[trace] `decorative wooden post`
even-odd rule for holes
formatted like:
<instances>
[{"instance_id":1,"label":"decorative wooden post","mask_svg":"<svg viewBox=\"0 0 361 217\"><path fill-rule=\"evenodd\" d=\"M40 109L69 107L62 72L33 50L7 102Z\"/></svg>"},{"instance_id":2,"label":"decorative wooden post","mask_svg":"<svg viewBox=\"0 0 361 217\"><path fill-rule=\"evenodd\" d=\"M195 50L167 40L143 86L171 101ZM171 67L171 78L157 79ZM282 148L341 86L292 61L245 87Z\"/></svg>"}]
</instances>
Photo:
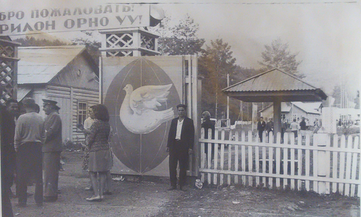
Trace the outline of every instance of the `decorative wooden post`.
<instances>
[{"instance_id":1,"label":"decorative wooden post","mask_svg":"<svg viewBox=\"0 0 361 217\"><path fill-rule=\"evenodd\" d=\"M119 56L121 57L126 56L152 56L159 55L158 48L158 41L159 35L150 32L143 28L139 27L140 28L125 28L121 29L104 31L100 31L100 33L105 35L105 40L102 41L102 47L100 50L104 52L106 57Z\"/></svg>"},{"instance_id":2,"label":"decorative wooden post","mask_svg":"<svg viewBox=\"0 0 361 217\"><path fill-rule=\"evenodd\" d=\"M281 132L281 101L282 100L278 99L273 102L274 114L273 118L274 126L274 141L271 142L276 142L276 140L278 132L282 133Z\"/></svg>"},{"instance_id":3,"label":"decorative wooden post","mask_svg":"<svg viewBox=\"0 0 361 217\"><path fill-rule=\"evenodd\" d=\"M3 107L8 99L12 98L16 99L17 97L16 86L17 88L17 61L19 60L17 57L17 48L20 44L11 41L9 37L4 37L0 36L0 103ZM3 184L0 179L1 190L0 188L0 194L2 194L1 189L3 189ZM0 150L0 162L2 162L1 156L2 148ZM0 111L0 122L2 122L2 116ZM2 129L3 125L0 125L0 136ZM0 168L0 174L2 174L1 167ZM4 140L0 137L1 141ZM0 143L1 148L1 142Z\"/></svg>"},{"instance_id":4,"label":"decorative wooden post","mask_svg":"<svg viewBox=\"0 0 361 217\"><path fill-rule=\"evenodd\" d=\"M316 153L314 153L314 158L315 156L318 160L313 163L317 163L317 167L313 167L317 169L317 171L314 171L314 176L317 175L317 177L324 177L329 178L330 176L330 154L325 151L316 151ZM318 134L314 134L314 140L313 144L319 147L325 148L330 147L330 139L329 134L325 133L316 133ZM322 183L320 180L317 184L318 189L318 193L323 194L329 194L330 192L330 187L329 183L323 181Z\"/></svg>"},{"instance_id":5,"label":"decorative wooden post","mask_svg":"<svg viewBox=\"0 0 361 217\"><path fill-rule=\"evenodd\" d=\"M6 39L6 37L0 37L0 87L1 89L0 104L4 106L7 100L11 98L17 99L17 61L19 61L17 54L17 48L21 44Z\"/></svg>"}]
</instances>

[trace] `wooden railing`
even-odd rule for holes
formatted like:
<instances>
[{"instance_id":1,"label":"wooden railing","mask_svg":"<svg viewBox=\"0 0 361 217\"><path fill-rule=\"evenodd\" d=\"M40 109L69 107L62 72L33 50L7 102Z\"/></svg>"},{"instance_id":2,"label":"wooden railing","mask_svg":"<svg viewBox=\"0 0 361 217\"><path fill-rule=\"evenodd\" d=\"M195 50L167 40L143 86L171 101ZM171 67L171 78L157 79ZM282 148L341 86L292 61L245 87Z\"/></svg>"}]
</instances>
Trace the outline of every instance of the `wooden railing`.
<instances>
[{"instance_id":1,"label":"wooden railing","mask_svg":"<svg viewBox=\"0 0 361 217\"><path fill-rule=\"evenodd\" d=\"M239 184L247 186L264 187L274 189L284 189L312 191L322 194L339 193L346 196L356 196L360 197L361 190L360 181L360 147L359 136L338 137L337 135L304 133L295 138L293 133L285 133L283 140L278 132L275 141L271 132L267 137L264 133L263 142L259 141L258 137L251 132L225 131L215 131L215 139L211 139L204 138L204 132L202 128L201 137L199 141L201 153L200 172L202 181L209 184L220 185L226 185ZM210 131L207 135L212 135Z\"/></svg>"}]
</instances>

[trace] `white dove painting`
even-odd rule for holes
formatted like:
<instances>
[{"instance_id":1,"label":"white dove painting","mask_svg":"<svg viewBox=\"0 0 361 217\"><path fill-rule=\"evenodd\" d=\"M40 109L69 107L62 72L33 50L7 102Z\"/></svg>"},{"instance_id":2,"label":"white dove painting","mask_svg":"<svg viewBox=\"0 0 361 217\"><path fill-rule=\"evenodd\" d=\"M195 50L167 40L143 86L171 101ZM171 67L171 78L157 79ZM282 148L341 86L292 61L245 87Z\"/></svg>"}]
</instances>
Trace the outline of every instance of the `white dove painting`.
<instances>
[{"instance_id":1,"label":"white dove painting","mask_svg":"<svg viewBox=\"0 0 361 217\"><path fill-rule=\"evenodd\" d=\"M173 107L165 110L158 110L158 107L162 106L167 101L167 97L172 86L172 84L164 85L150 85L142 86L134 90L132 84L126 84L123 90L125 90L126 94L120 108L119 115L121 121L127 130L135 134L147 134L153 131L159 127L162 123L167 122L174 118L174 114Z\"/></svg>"}]
</instances>

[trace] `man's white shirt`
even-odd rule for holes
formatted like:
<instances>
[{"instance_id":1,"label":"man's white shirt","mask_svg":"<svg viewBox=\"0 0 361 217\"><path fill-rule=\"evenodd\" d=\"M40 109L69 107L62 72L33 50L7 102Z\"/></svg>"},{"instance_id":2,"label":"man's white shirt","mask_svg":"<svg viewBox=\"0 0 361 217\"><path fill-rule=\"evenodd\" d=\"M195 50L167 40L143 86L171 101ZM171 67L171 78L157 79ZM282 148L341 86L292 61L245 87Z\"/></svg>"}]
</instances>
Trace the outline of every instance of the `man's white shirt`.
<instances>
[{"instance_id":1,"label":"man's white shirt","mask_svg":"<svg viewBox=\"0 0 361 217\"><path fill-rule=\"evenodd\" d=\"M181 138L181 133L184 120L184 119L182 120L178 119L177 124L176 135L175 139L178 140L182 139Z\"/></svg>"}]
</instances>

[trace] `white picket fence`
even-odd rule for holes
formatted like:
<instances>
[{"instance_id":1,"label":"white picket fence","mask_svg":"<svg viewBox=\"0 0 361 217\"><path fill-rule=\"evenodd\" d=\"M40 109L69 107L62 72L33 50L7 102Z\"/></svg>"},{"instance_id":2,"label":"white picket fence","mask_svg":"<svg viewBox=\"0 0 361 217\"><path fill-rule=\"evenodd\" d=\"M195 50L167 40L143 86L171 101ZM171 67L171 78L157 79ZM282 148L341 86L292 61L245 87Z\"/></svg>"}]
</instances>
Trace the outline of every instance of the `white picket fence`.
<instances>
[{"instance_id":1,"label":"white picket fence","mask_svg":"<svg viewBox=\"0 0 361 217\"><path fill-rule=\"evenodd\" d=\"M201 137L199 141L201 150L200 172L202 181L209 184L220 185L226 185L239 184L247 186L255 186L264 187L272 189L284 189L312 191L322 194L338 193L342 195L354 197L356 196L360 197L361 192L360 179L360 147L359 136L338 137L337 135L304 133L295 139L293 133L284 133L284 141L281 142L281 133L277 134L275 142L271 132L268 139L264 134L263 142L259 142L258 136L252 135L251 130L248 133L235 131L215 131L215 139L208 139L204 138L204 132L202 128ZM204 153L207 145L209 155ZM213 155L211 152L213 145ZM211 135L210 131L207 135Z\"/></svg>"}]
</instances>

